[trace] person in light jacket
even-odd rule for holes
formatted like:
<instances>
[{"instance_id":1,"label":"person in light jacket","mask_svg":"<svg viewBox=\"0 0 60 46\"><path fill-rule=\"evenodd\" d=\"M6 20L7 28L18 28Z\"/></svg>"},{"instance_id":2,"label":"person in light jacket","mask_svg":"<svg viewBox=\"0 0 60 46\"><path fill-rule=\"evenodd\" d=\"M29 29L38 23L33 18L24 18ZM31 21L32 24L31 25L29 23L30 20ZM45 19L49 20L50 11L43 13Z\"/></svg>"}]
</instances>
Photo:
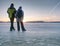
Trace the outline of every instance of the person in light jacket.
<instances>
[{"instance_id":1,"label":"person in light jacket","mask_svg":"<svg viewBox=\"0 0 60 46\"><path fill-rule=\"evenodd\" d=\"M22 31L26 31L26 30L23 23L24 13L22 9L22 6L20 6L17 11L16 13L17 25L17 30L20 31L20 26L21 24Z\"/></svg>"}]
</instances>

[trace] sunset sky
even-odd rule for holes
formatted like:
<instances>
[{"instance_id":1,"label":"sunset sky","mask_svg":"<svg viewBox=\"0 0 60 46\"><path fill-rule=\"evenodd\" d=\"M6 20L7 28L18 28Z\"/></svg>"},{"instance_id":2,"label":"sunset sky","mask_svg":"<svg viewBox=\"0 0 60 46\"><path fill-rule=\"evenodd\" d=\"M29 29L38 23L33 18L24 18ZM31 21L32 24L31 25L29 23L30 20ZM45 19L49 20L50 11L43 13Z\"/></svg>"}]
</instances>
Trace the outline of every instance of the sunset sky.
<instances>
[{"instance_id":1,"label":"sunset sky","mask_svg":"<svg viewBox=\"0 0 60 46\"><path fill-rule=\"evenodd\" d=\"M25 15L24 20L25 21L60 21L60 0L0 0L0 21L9 21L8 14L7 15L7 10L12 2L13 4L14 2L14 6L16 9L17 10L19 6L22 6L24 13L24 17Z\"/></svg>"}]
</instances>

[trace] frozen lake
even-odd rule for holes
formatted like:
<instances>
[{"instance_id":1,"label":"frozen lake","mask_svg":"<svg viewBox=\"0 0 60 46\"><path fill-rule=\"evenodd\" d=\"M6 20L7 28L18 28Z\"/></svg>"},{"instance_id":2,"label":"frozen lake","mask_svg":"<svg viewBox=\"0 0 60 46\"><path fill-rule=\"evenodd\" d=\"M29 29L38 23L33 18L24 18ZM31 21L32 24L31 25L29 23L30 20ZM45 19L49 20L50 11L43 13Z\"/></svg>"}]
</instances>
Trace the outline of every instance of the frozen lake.
<instances>
[{"instance_id":1,"label":"frozen lake","mask_svg":"<svg viewBox=\"0 0 60 46\"><path fill-rule=\"evenodd\" d=\"M60 23L24 23L25 27L27 31L23 32L22 31L18 32L17 30L17 26L15 22L14 25L14 26L16 30L14 31L9 31L10 25L10 23L0 23L0 46L60 46Z\"/></svg>"}]
</instances>

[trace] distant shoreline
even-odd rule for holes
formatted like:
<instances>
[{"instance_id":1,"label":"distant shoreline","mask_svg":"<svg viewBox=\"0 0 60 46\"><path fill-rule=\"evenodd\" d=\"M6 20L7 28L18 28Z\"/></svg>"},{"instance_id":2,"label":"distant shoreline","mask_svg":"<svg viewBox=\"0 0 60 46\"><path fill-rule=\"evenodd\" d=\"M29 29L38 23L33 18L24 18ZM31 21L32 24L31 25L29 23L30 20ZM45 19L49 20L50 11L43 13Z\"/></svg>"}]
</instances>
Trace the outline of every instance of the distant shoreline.
<instances>
[{"instance_id":1,"label":"distant shoreline","mask_svg":"<svg viewBox=\"0 0 60 46\"><path fill-rule=\"evenodd\" d=\"M25 23L60 23L60 21L54 21L50 22L40 21L29 21Z\"/></svg>"},{"instance_id":2,"label":"distant shoreline","mask_svg":"<svg viewBox=\"0 0 60 46\"><path fill-rule=\"evenodd\" d=\"M28 21L23 23L60 23L60 21L54 21L50 22L40 21ZM6 22L0 21L0 23L9 23L11 22ZM14 23L16 23L15 21Z\"/></svg>"}]
</instances>

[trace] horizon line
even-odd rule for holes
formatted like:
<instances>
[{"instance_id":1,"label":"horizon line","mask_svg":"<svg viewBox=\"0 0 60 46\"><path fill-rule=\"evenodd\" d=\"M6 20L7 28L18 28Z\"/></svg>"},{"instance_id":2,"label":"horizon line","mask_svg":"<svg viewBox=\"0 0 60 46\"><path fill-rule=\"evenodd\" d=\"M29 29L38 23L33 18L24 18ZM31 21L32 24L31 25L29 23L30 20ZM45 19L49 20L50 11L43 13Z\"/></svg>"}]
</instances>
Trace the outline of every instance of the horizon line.
<instances>
[{"instance_id":1,"label":"horizon line","mask_svg":"<svg viewBox=\"0 0 60 46\"><path fill-rule=\"evenodd\" d=\"M48 21L39 20L35 21L25 21L26 22L60 22L60 21ZM0 23L3 22L11 22L9 21L0 21ZM15 20L14 22L16 22ZM23 21L23 22L24 22L24 21Z\"/></svg>"}]
</instances>

